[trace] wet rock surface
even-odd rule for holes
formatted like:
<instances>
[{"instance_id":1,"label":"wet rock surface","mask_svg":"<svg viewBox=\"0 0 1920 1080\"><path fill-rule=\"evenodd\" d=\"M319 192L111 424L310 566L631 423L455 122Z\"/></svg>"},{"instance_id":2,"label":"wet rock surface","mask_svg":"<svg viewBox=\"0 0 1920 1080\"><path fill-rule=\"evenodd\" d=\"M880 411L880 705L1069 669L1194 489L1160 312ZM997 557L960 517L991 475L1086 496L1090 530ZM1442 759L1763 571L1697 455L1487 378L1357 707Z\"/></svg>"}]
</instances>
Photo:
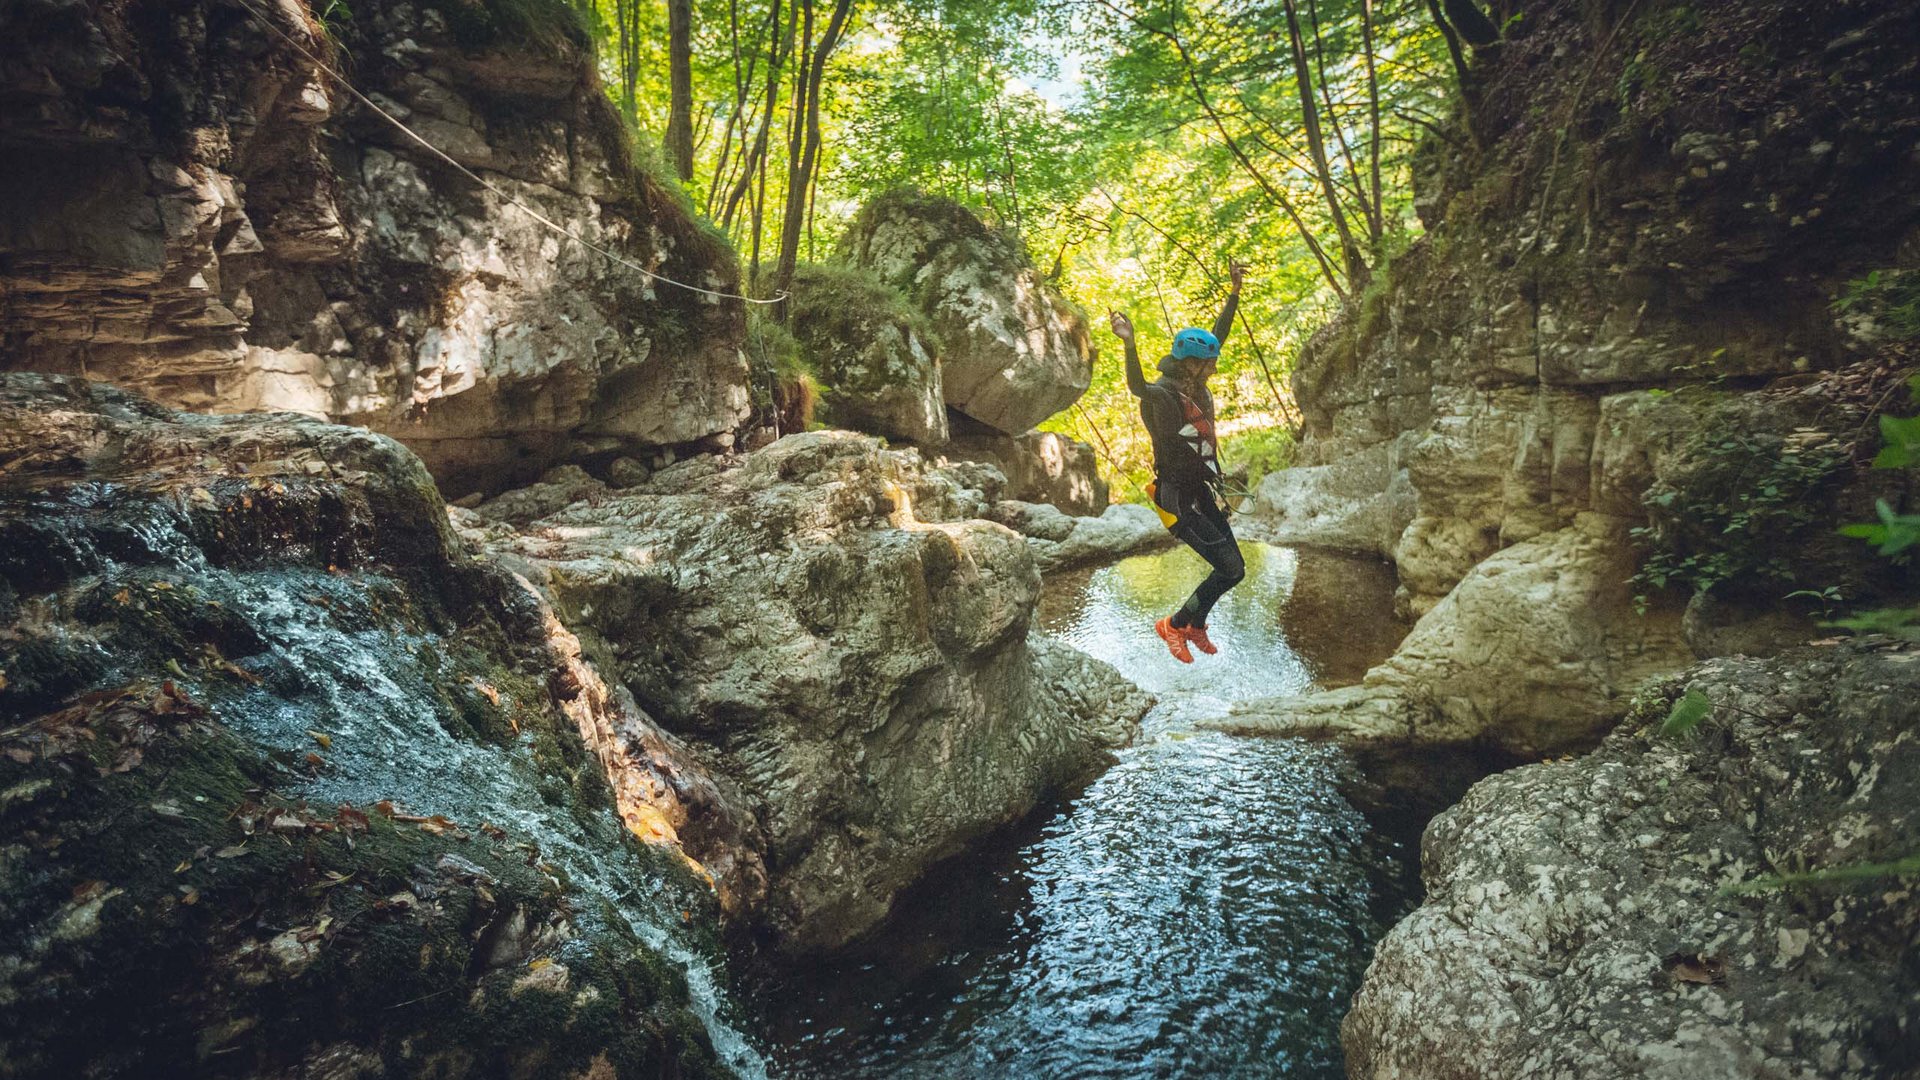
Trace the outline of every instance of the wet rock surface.
<instances>
[{"instance_id":1,"label":"wet rock surface","mask_svg":"<svg viewBox=\"0 0 1920 1080\"><path fill-rule=\"evenodd\" d=\"M8 1076L483 1076L726 1075L745 1048L715 1016L712 877L725 899L753 870L730 861L754 823L729 811L725 784L599 676L530 588L457 546L430 478L416 457L386 437L289 416L187 416L81 379L0 374L0 819L0 1059Z\"/></svg>"},{"instance_id":2,"label":"wet rock surface","mask_svg":"<svg viewBox=\"0 0 1920 1080\"><path fill-rule=\"evenodd\" d=\"M888 451L872 438L843 431L789 436L736 461L701 458L662 470L643 485L542 518L522 533L496 527L475 535L544 591L593 657L673 733L701 748L752 797L766 828L769 889L759 920L784 948L804 951L839 944L882 918L896 893L936 860L1030 811L1043 796L1089 775L1129 738L1150 700L1110 668L1034 632L1030 622L1041 582L1027 539L980 516L990 499L971 483L997 480L991 469L928 469L913 451Z\"/></svg>"},{"instance_id":3,"label":"wet rock surface","mask_svg":"<svg viewBox=\"0 0 1920 1080\"><path fill-rule=\"evenodd\" d=\"M1176 541L1151 509L1135 504L1112 504L1100 516L1067 516L1044 504L1025 504L1009 501L998 504L987 515L1025 534L1036 563L1044 573L1116 561L1121 558L1175 545Z\"/></svg>"},{"instance_id":4,"label":"wet rock surface","mask_svg":"<svg viewBox=\"0 0 1920 1080\"><path fill-rule=\"evenodd\" d=\"M877 197L863 208L842 242L842 254L901 292L930 320L941 344L941 375L946 403L973 420L1009 435L1019 435L1077 400L1089 387L1094 352L1085 318L1044 281L1016 240L994 232L958 203L907 191Z\"/></svg>"},{"instance_id":5,"label":"wet rock surface","mask_svg":"<svg viewBox=\"0 0 1920 1080\"><path fill-rule=\"evenodd\" d=\"M1383 940L1342 1029L1349 1077L1723 1076L1888 1077L1912 1075L1920 1016L1920 979L1909 962L1920 919L1910 862L1920 840L1920 746L1912 720L1920 683L1920 654L1913 646L1870 642L1795 651L1775 659L1725 659L1702 664L1650 691L1630 722L1585 758L1524 766L1483 781L1428 827L1421 853L1427 900ZM1698 729L1682 738L1656 734L1672 702L1687 690L1702 693L1714 706ZM1872 872L1872 866L1905 859L1906 873Z\"/></svg>"},{"instance_id":6,"label":"wet rock surface","mask_svg":"<svg viewBox=\"0 0 1920 1080\"><path fill-rule=\"evenodd\" d=\"M741 306L656 283L542 227L515 200L636 265L703 288L737 292L734 260L663 187L636 170L619 121L598 82L584 35L560 10L508 19L512 6L381 2L357 4L338 30L338 54L294 3L110 5L27 0L0 12L0 153L37 164L0 174L0 368L85 373L193 410L285 409L366 426L404 440L454 492L529 481L558 461L732 434L748 417ZM499 190L481 189L334 86L308 53L341 63L381 106Z\"/></svg>"}]
</instances>

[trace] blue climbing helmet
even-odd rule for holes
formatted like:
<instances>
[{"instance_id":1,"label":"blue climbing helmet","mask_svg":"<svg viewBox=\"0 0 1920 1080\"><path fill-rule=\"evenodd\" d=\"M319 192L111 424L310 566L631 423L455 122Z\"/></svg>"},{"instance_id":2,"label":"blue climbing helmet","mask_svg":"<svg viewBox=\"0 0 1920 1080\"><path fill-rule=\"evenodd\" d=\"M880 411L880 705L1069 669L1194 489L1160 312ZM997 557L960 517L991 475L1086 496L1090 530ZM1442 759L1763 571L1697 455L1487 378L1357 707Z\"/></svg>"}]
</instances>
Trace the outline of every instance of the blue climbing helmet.
<instances>
[{"instance_id":1,"label":"blue climbing helmet","mask_svg":"<svg viewBox=\"0 0 1920 1080\"><path fill-rule=\"evenodd\" d=\"M1212 332L1198 328L1189 328L1179 331L1174 337L1171 353L1176 359L1217 359L1219 352L1219 341Z\"/></svg>"},{"instance_id":2,"label":"blue climbing helmet","mask_svg":"<svg viewBox=\"0 0 1920 1080\"><path fill-rule=\"evenodd\" d=\"M1219 342L1215 335L1207 330L1189 327L1176 333L1167 361L1182 361L1190 359L1208 360L1217 359L1219 352ZM1164 361L1161 366L1163 370L1168 366Z\"/></svg>"}]
</instances>

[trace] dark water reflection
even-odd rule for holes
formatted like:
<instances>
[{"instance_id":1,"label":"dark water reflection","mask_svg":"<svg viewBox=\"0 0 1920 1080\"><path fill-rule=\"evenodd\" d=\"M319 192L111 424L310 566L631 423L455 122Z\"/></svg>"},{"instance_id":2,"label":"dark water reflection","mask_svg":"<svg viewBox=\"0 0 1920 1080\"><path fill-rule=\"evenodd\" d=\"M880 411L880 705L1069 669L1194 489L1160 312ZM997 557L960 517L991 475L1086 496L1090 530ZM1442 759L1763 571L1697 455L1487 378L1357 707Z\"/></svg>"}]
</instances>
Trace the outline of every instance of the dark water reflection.
<instances>
[{"instance_id":1,"label":"dark water reflection","mask_svg":"<svg viewBox=\"0 0 1920 1080\"><path fill-rule=\"evenodd\" d=\"M1135 559L1051 584L1041 615L1045 628L1114 665L1161 697L1137 744L1085 791L936 872L902 899L881 931L837 957L778 975L765 989L777 1073L798 1077L1247 1077L1340 1075L1337 1026L1375 940L1412 898L1406 838L1380 837L1336 790L1346 763L1334 748L1280 740L1238 740L1192 730L1192 723L1240 698L1349 682L1388 652L1405 630L1389 620L1392 575L1370 562L1247 544L1249 578L1216 609L1212 630L1223 651L1188 668L1173 661L1150 628L1206 570L1185 550Z\"/></svg>"}]
</instances>

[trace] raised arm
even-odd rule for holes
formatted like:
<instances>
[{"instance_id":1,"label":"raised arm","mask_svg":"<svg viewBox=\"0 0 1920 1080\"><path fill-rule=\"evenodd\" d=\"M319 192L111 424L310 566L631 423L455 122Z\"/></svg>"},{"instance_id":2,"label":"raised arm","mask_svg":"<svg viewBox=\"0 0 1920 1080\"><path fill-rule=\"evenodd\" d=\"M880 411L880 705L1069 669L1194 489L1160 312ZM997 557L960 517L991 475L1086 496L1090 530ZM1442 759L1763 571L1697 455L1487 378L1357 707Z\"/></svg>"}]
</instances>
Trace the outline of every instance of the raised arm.
<instances>
[{"instance_id":1,"label":"raised arm","mask_svg":"<svg viewBox=\"0 0 1920 1080\"><path fill-rule=\"evenodd\" d=\"M1110 313L1110 325L1116 336L1120 338L1124 346L1126 380L1130 392L1136 397L1143 396L1147 385L1137 352L1134 330L1127 316L1117 311Z\"/></svg>"},{"instance_id":2,"label":"raised arm","mask_svg":"<svg viewBox=\"0 0 1920 1080\"><path fill-rule=\"evenodd\" d=\"M1231 291L1213 327L1213 334L1218 341L1224 344L1231 330L1236 313L1246 266L1236 261L1230 263Z\"/></svg>"}]
</instances>

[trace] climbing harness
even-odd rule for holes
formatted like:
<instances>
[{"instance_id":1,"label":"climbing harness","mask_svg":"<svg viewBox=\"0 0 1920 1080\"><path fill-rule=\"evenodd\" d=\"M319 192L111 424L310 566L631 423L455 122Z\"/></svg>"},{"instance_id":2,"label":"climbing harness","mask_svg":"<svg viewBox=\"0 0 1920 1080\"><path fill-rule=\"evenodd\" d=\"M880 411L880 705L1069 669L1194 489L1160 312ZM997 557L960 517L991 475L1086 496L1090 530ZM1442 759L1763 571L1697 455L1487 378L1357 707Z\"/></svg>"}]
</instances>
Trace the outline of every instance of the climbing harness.
<instances>
[{"instance_id":1,"label":"climbing harness","mask_svg":"<svg viewBox=\"0 0 1920 1080\"><path fill-rule=\"evenodd\" d=\"M392 115L351 84L345 76L281 28L255 5L254 0L237 1L270 30L330 76L353 97L433 155L472 181L529 216L544 227L652 280L703 295L761 305L776 304L788 298L784 291L767 300L696 286L659 274L577 234L464 166Z\"/></svg>"}]
</instances>

